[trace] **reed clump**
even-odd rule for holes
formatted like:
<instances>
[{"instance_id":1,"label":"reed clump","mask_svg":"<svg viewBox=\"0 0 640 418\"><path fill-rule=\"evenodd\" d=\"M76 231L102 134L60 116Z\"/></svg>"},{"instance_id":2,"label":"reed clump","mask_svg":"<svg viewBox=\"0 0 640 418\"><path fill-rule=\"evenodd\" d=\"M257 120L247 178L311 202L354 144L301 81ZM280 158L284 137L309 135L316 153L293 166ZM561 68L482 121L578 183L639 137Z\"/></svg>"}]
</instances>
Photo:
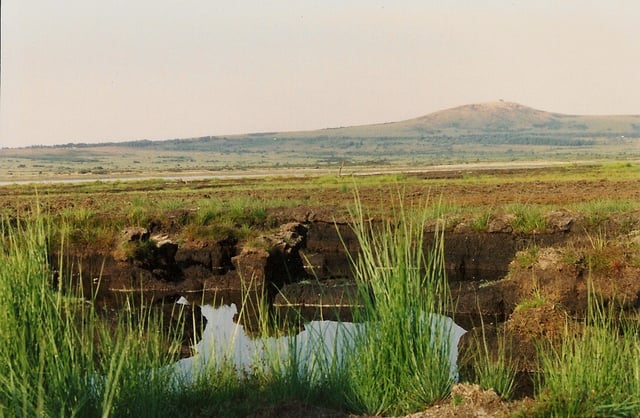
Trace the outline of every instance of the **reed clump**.
<instances>
[{"instance_id":1,"label":"reed clump","mask_svg":"<svg viewBox=\"0 0 640 418\"><path fill-rule=\"evenodd\" d=\"M640 327L636 320L624 320L616 306L607 306L595 296L591 288L587 316L584 320L582 333L567 333L559 346L540 345L538 355L543 372L537 382L537 395L538 405L535 412L540 416L638 416L640 412L640 339Z\"/></svg>"},{"instance_id":2,"label":"reed clump","mask_svg":"<svg viewBox=\"0 0 640 418\"><path fill-rule=\"evenodd\" d=\"M444 268L443 235L438 226L428 249L426 231L429 222L436 218L433 207L426 202L412 207L405 207L405 200L400 193L391 199L392 215L388 220L371 221L365 212L357 195L352 213L353 229L360 244L361 251L351 256L355 276L364 306L353 314L356 321L364 323L364 332L355 335L354 349L349 359L349 384L347 400L354 411L369 414L399 414L413 412L446 397L455 378L449 354L458 347L451 347L451 324L440 315L451 311L450 296Z\"/></svg>"},{"instance_id":3,"label":"reed clump","mask_svg":"<svg viewBox=\"0 0 640 418\"><path fill-rule=\"evenodd\" d=\"M177 353L177 336L171 331L165 331L160 318L146 308L130 311L115 323L105 320L95 308L94 300L85 300L79 280L75 285L65 274L64 260L60 259L60 273L49 270L49 239L52 235L52 228L46 216L36 212L29 219L16 223L1 220L1 231L4 246L0 256L0 334L2 341L0 348L0 416L103 416L134 416L136 411L143 411L146 417L167 406L167 390L166 379L159 366L173 360Z\"/></svg>"}]
</instances>

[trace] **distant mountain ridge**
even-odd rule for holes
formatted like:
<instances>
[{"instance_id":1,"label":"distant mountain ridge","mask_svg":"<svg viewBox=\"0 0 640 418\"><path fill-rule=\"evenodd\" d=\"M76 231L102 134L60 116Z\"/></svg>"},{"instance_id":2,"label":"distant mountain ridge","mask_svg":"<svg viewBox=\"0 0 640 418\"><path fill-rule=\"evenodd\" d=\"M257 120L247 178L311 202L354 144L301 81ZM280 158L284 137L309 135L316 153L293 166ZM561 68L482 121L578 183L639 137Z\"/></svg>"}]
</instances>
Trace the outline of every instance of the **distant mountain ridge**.
<instances>
[{"instance_id":1,"label":"distant mountain ridge","mask_svg":"<svg viewBox=\"0 0 640 418\"><path fill-rule=\"evenodd\" d=\"M473 129L487 129L493 127L509 127L513 129L520 129L529 127L540 126L563 117L561 114L546 112L511 102L499 101L479 104L470 104L436 112L414 119L415 122L439 128L445 128L457 125L462 128Z\"/></svg>"}]
</instances>

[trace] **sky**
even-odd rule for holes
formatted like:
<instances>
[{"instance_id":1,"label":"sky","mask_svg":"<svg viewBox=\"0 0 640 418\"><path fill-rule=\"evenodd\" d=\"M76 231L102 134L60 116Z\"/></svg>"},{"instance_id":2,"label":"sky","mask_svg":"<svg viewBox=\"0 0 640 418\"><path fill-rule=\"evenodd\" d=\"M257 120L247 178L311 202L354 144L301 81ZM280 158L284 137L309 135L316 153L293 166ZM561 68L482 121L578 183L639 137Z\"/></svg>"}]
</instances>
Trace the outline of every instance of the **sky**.
<instances>
[{"instance_id":1,"label":"sky","mask_svg":"<svg viewBox=\"0 0 640 418\"><path fill-rule=\"evenodd\" d=\"M302 130L397 121L460 105L500 100L512 101L543 110L573 114L640 114L640 2L636 0L281 0L273 1L253 0L7 0L1 2L0 121L0 147L11 147L149 139L154 140L258 132Z\"/></svg>"}]
</instances>

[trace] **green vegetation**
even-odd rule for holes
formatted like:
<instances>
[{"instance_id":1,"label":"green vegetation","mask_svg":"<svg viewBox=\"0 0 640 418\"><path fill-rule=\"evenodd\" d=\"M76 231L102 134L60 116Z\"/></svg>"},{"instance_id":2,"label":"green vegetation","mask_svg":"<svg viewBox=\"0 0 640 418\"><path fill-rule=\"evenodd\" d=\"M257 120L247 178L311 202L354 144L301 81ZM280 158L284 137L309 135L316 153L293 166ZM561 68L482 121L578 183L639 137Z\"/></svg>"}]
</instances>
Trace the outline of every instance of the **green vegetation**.
<instances>
[{"instance_id":1,"label":"green vegetation","mask_svg":"<svg viewBox=\"0 0 640 418\"><path fill-rule=\"evenodd\" d=\"M474 344L473 356L471 360L474 380L485 390L493 389L496 393L504 399L510 399L514 392L517 369L510 353L511 347L511 341L507 341L507 336L502 332L497 335L497 350L491 350L487 339L484 321L481 326L482 334L475 337Z\"/></svg>"},{"instance_id":2,"label":"green vegetation","mask_svg":"<svg viewBox=\"0 0 640 418\"><path fill-rule=\"evenodd\" d=\"M400 230L390 223L381 230L373 230L363 217L362 207L358 207L354 227L363 241L363 253L354 258L362 293L369 299L357 317L369 324L365 332L352 335L354 347L341 361L322 359L303 365L297 360L295 347L291 347L285 362L274 361L281 355L267 352L266 363L242 379L229 367L220 367L202 371L195 383L177 386L165 365L175 360L179 349L178 326L163 327L162 319L143 304L128 302L115 323L96 310L93 300L84 301L78 284L70 283L62 268L57 282L52 282L52 272L47 270L48 238L52 230L46 216L36 213L17 227L6 219L2 223L3 251L0 255L0 300L7 307L0 318L0 333L5 343L0 350L0 415L57 416L173 416L178 413L200 416L243 415L262 405L295 399L362 412L411 412L445 397L453 380L448 355L449 327L423 314L430 312L444 312L449 300L443 272L442 234L435 235L437 243L431 256L424 257L422 245L427 209L417 216L399 207ZM263 322L264 333L274 328L267 322ZM137 246L130 251L144 251ZM269 318L262 307L263 317Z\"/></svg>"},{"instance_id":3,"label":"green vegetation","mask_svg":"<svg viewBox=\"0 0 640 418\"><path fill-rule=\"evenodd\" d=\"M475 232L480 232L488 230L489 225L492 215L492 211L489 209L485 209L483 210L479 210L474 214L472 219L469 221L469 225Z\"/></svg>"},{"instance_id":4,"label":"green vegetation","mask_svg":"<svg viewBox=\"0 0 640 418\"><path fill-rule=\"evenodd\" d=\"M561 262L592 274L613 275L640 264L638 241L628 234L639 229L636 212L639 208L637 200L613 197L588 201L538 201L534 198L494 199L492 193L515 184L532 191L540 178L579 188L614 181L635 185L640 178L638 165L624 162L584 167L567 167L539 172L510 174L507 183L498 173L469 173L451 178L423 178L418 175L340 176L336 173L312 178L199 180L187 185L175 180L38 185L37 198L41 207L34 206L34 186L7 186L0 189L2 204L2 245L0 249L0 325L0 416L245 416L259 408L294 400L362 414L406 414L446 398L454 381L444 352L448 347L448 329L432 332L421 312L452 312L443 259L444 234L463 222L475 232L487 231L495 216L512 215L511 229L521 234L548 233L547 212L563 208L578 214L583 242L569 243L559 254ZM376 331L353 334L355 344L342 362L318 360L304 364L294 355L279 363L280 353L268 355L264 366L241 378L229 367L205 369L193 384L176 383L164 367L179 358L181 324L166 324L159 312L132 298L116 318L83 296L82 277L72 277L68 251L108 252L119 249L126 257L137 258L157 250L152 240L120 245L116 235L126 226L161 225L179 240L231 238L249 241L279 224L280 211L302 205L324 208L333 217L350 219L363 251L350 255L364 306L354 312L355 318ZM582 333L568 332L559 345L539 343L540 372L536 381L535 412L541 416L637 416L640 412L640 346L638 322L617 317L619 311L592 299L590 315L584 321ZM509 339L500 334L494 348L484 334L475 341L470 379L510 400L515 390ZM517 267L528 268L537 262L542 246L532 245L516 255ZM270 318L263 305L259 310L262 337L282 331L282 323ZM550 302L535 290L530 298L519 302L515 310L540 307ZM476 187L490 190L469 203L456 203L455 197ZM451 186L454 198L444 203L427 200ZM344 209L353 189L362 191L351 213ZM59 274L49 271L53 254L61 253ZM431 238L424 231L436 229L428 255L423 251ZM388 189L400 186L404 191L389 198ZM255 316L246 306L240 315ZM619 235L630 237L620 242Z\"/></svg>"},{"instance_id":5,"label":"green vegetation","mask_svg":"<svg viewBox=\"0 0 640 418\"><path fill-rule=\"evenodd\" d=\"M534 265L538 258L539 249L536 245L532 245L526 249L517 253L516 258L517 263L519 264L521 268L528 268Z\"/></svg>"},{"instance_id":6,"label":"green vegetation","mask_svg":"<svg viewBox=\"0 0 640 418\"><path fill-rule=\"evenodd\" d=\"M604 307L603 303L592 298L590 302L590 313L584 324L584 331L578 335L567 333L559 347L544 346L539 349L539 356L544 372L537 383L537 390L539 401L537 412L540 416L636 416L640 413L640 401L637 396L640 391L640 363L638 355L640 351L639 328L637 322L626 322L620 323L614 309Z\"/></svg>"},{"instance_id":7,"label":"green vegetation","mask_svg":"<svg viewBox=\"0 0 640 418\"><path fill-rule=\"evenodd\" d=\"M574 206L575 210L585 214L588 225L591 229L596 229L601 228L608 219L610 219L612 214L627 213L639 209L639 203L627 200L611 199L602 198L593 201L581 203Z\"/></svg>"},{"instance_id":8,"label":"green vegetation","mask_svg":"<svg viewBox=\"0 0 640 418\"><path fill-rule=\"evenodd\" d=\"M453 382L448 354L451 329L435 316L422 316L426 313L438 314L450 311L450 301L444 266L442 233L435 233L433 250L426 256L423 249L425 227L432 209L427 205L412 211L404 207L402 197L394 199L394 221L375 226L370 222L358 199L353 213L354 229L361 246L361 253L353 256L355 276L365 308L355 312L355 317L366 324L367 333L357 336L349 377L352 383L347 394L352 410L370 415L409 413L446 397Z\"/></svg>"},{"instance_id":9,"label":"green vegetation","mask_svg":"<svg viewBox=\"0 0 640 418\"><path fill-rule=\"evenodd\" d=\"M173 330L163 331L162 321L149 310L140 309L122 317L114 324L109 324L97 314L93 302L83 299L80 284L66 283L70 279L62 274L54 280L54 275L47 267L47 239L52 229L43 216L37 215L20 226L12 226L6 219L2 219L2 236L5 244L0 256L0 301L4 308L0 314L0 333L3 343L0 349L0 416L136 416L141 410L148 416L160 410L173 407L166 400L166 377L158 367L176 358L177 341ZM78 290L69 292L68 288Z\"/></svg>"},{"instance_id":10,"label":"green vegetation","mask_svg":"<svg viewBox=\"0 0 640 418\"><path fill-rule=\"evenodd\" d=\"M545 182L554 182L565 188L578 191L585 187L596 189L600 196L608 190L608 182L617 180L620 186L630 188L640 177L637 164L607 164L587 166L562 166L550 169L500 173L483 170L466 170L464 174L448 173L441 178L437 172L422 174L389 174L358 176L321 175L292 178L269 177L265 178L193 180L187 183L176 180L155 180L46 184L0 187L0 198L4 199L3 214L21 216L26 208L30 208L35 191L43 206L74 230L88 244L94 239L106 245L111 241L110 233L127 225L146 226L151 222L189 226L188 236L193 238L223 236L238 225L244 228L239 239L272 226L269 216L269 209L282 209L302 205L322 208L329 201L337 211L336 215L347 215L344 209L350 203L351 190L358 189L367 195L366 208L377 213L386 211L380 203L386 198L387 189L400 186L406 191L408 202L427 195L438 197L442 193L449 193L439 209L447 218L446 230L464 221L474 230L481 232L487 230L493 215L513 215L511 226L517 233L546 232L546 214L553 210L566 209L579 214L590 231L601 230L612 216L629 214L640 208L636 200L623 197L598 198L585 200L577 196L527 194L528 190L535 190ZM523 190L509 201L492 201L490 197L506 188L518 188ZM459 196L469 189L481 189L487 199L469 204ZM632 230L635 217L628 216L623 220ZM211 231L211 225L218 225L219 232ZM375 200L377 207L371 205Z\"/></svg>"},{"instance_id":11,"label":"green vegetation","mask_svg":"<svg viewBox=\"0 0 640 418\"><path fill-rule=\"evenodd\" d=\"M511 204L506 206L504 210L508 213L513 215L514 217L511 223L514 231L527 233L544 231L546 227L546 223L542 212L539 206L526 205L522 204Z\"/></svg>"},{"instance_id":12,"label":"green vegetation","mask_svg":"<svg viewBox=\"0 0 640 418\"><path fill-rule=\"evenodd\" d=\"M533 309L538 308L544 306L549 303L545 296L536 288L533 293L529 298L523 300L515 307L515 311Z\"/></svg>"}]
</instances>

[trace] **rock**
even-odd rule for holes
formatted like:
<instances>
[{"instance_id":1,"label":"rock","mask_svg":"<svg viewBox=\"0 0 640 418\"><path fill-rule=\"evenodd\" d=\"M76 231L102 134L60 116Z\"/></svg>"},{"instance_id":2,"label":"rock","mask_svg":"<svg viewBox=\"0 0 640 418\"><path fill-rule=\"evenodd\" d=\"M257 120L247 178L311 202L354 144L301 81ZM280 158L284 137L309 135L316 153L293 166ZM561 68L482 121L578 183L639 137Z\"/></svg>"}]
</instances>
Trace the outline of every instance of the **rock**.
<instances>
[{"instance_id":1,"label":"rock","mask_svg":"<svg viewBox=\"0 0 640 418\"><path fill-rule=\"evenodd\" d=\"M184 267L195 265L200 265L210 269L212 264L211 259L211 250L208 245L209 244L205 244L200 248L179 248L175 256L175 261Z\"/></svg>"},{"instance_id":2,"label":"rock","mask_svg":"<svg viewBox=\"0 0 640 418\"><path fill-rule=\"evenodd\" d=\"M225 274L225 273L233 268L233 265L231 261L232 257L236 255L237 251L236 245L238 240L231 238L226 238L216 242L211 251L211 268L213 273L217 275Z\"/></svg>"},{"instance_id":3,"label":"rock","mask_svg":"<svg viewBox=\"0 0 640 418\"><path fill-rule=\"evenodd\" d=\"M359 243L352 228L347 224L335 224L332 222L315 222L308 225L308 230L304 248L303 250L305 254L322 254L324 258L323 278L336 277L348 277L352 274L351 267L347 253L355 255L359 250Z\"/></svg>"},{"instance_id":4,"label":"rock","mask_svg":"<svg viewBox=\"0 0 640 418\"><path fill-rule=\"evenodd\" d=\"M265 272L270 253L267 250L249 247L244 247L240 254L232 258L232 262L243 286L247 289L255 289L264 285L266 281L266 276Z\"/></svg>"},{"instance_id":5,"label":"rock","mask_svg":"<svg viewBox=\"0 0 640 418\"><path fill-rule=\"evenodd\" d=\"M302 224L298 222L290 222L292 223L285 224L280 227L280 234L277 235L283 240L290 249L294 250L298 250L304 243L305 239L307 235L307 227Z\"/></svg>"},{"instance_id":6,"label":"rock","mask_svg":"<svg viewBox=\"0 0 640 418\"><path fill-rule=\"evenodd\" d=\"M498 395L492 390L483 390L479 385L473 384L460 383L452 386L451 391L451 397L452 401L448 404L443 402L434 405L421 412L405 416L405 418L473 418L504 417L513 415L509 404L502 401Z\"/></svg>"},{"instance_id":7,"label":"rock","mask_svg":"<svg viewBox=\"0 0 640 418\"><path fill-rule=\"evenodd\" d=\"M215 275L223 275L234 268L231 259L237 252L236 244L237 240L228 238L211 242L201 242L193 243L189 246L179 248L174 259L181 268L186 268L193 265L200 265L210 270Z\"/></svg>"},{"instance_id":8,"label":"rock","mask_svg":"<svg viewBox=\"0 0 640 418\"><path fill-rule=\"evenodd\" d=\"M171 280L171 277L168 271L163 269L162 269L157 268L152 270L153 277L156 279L160 280L164 280L166 281Z\"/></svg>"},{"instance_id":9,"label":"rock","mask_svg":"<svg viewBox=\"0 0 640 418\"><path fill-rule=\"evenodd\" d=\"M503 326L507 339L511 344L511 357L519 371L537 372L540 366L537 357L538 349L541 344L559 345L569 334L573 335L579 331L580 324L571 319L567 312L558 305L543 301L539 305L533 304L531 306L523 305L513 312Z\"/></svg>"},{"instance_id":10,"label":"rock","mask_svg":"<svg viewBox=\"0 0 640 418\"><path fill-rule=\"evenodd\" d=\"M505 324L505 329L522 340L531 340L535 342L547 341L556 343L561 342L568 332L569 316L559 305L547 302L540 302L539 304L523 305L512 313Z\"/></svg>"},{"instance_id":11,"label":"rock","mask_svg":"<svg viewBox=\"0 0 640 418\"><path fill-rule=\"evenodd\" d=\"M156 255L158 263L162 266L173 266L175 263L175 256L178 249L178 245L169 241L165 241L158 245Z\"/></svg>"},{"instance_id":12,"label":"rock","mask_svg":"<svg viewBox=\"0 0 640 418\"><path fill-rule=\"evenodd\" d=\"M279 248L283 252L290 254L299 250L304 245L308 229L305 225L296 222L281 225L279 233L274 236L274 246Z\"/></svg>"},{"instance_id":13,"label":"rock","mask_svg":"<svg viewBox=\"0 0 640 418\"><path fill-rule=\"evenodd\" d=\"M318 279L325 278L326 272L326 259L324 255L320 253L310 252L306 250L300 250L299 252L305 271L310 275Z\"/></svg>"},{"instance_id":14,"label":"rock","mask_svg":"<svg viewBox=\"0 0 640 418\"><path fill-rule=\"evenodd\" d=\"M239 256L232 257L232 261L242 281L251 280L252 275L259 283L268 283L276 288L280 288L286 283L293 282L307 277L299 251L306 245L307 226L297 222L293 222L282 225L279 231L272 235L258 237L256 241L259 248L254 247L250 248L245 247ZM241 262L249 267L248 272L240 269Z\"/></svg>"},{"instance_id":15,"label":"rock","mask_svg":"<svg viewBox=\"0 0 640 418\"><path fill-rule=\"evenodd\" d=\"M470 234L475 232L473 230L469 224L465 222L460 222L454 227L453 232L457 234Z\"/></svg>"},{"instance_id":16,"label":"rock","mask_svg":"<svg viewBox=\"0 0 640 418\"><path fill-rule=\"evenodd\" d=\"M202 265L196 265L192 265L182 268L182 275L184 279L201 280L209 278L212 274L211 270L208 269Z\"/></svg>"},{"instance_id":17,"label":"rock","mask_svg":"<svg viewBox=\"0 0 640 418\"><path fill-rule=\"evenodd\" d=\"M515 220L516 216L512 214L505 214L501 215L495 215L490 219L488 227L488 233L509 233L513 232L512 222Z\"/></svg>"},{"instance_id":18,"label":"rock","mask_svg":"<svg viewBox=\"0 0 640 418\"><path fill-rule=\"evenodd\" d=\"M612 243L600 248L591 243L584 243L580 246L574 242L564 247L548 247L538 248L534 255L529 251L520 252L511 264L508 279L499 282L507 308L513 309L516 305L533 298L541 299L561 306L571 314L581 318L586 315L590 291L602 303L624 310L636 309L640 304L640 282L637 278L640 274L640 267L633 265L634 250L623 244Z\"/></svg>"},{"instance_id":19,"label":"rock","mask_svg":"<svg viewBox=\"0 0 640 418\"><path fill-rule=\"evenodd\" d=\"M459 399L465 404L469 404L477 408L487 409L488 411L501 410L501 399L495 392L493 389L487 390L482 390L478 384L461 384L463 383L454 385L451 389L451 397Z\"/></svg>"},{"instance_id":20,"label":"rock","mask_svg":"<svg viewBox=\"0 0 640 418\"><path fill-rule=\"evenodd\" d=\"M466 329L470 329L480 323L480 315L487 321L504 321L507 315L506 308L503 296L503 287L500 283L495 281L489 282L477 282L469 281L451 284L451 295L455 309L454 315L458 323Z\"/></svg>"},{"instance_id":21,"label":"rock","mask_svg":"<svg viewBox=\"0 0 640 418\"><path fill-rule=\"evenodd\" d=\"M502 278L508 271L507 267L516 252L517 242L512 234L497 234L475 233L462 234L458 233L446 233L444 239L445 243L444 254L448 278L452 281L475 281L473 282L496 280ZM432 248L433 243L428 236L424 247L428 251Z\"/></svg>"},{"instance_id":22,"label":"rock","mask_svg":"<svg viewBox=\"0 0 640 418\"><path fill-rule=\"evenodd\" d=\"M127 227L122 231L122 235L125 241L128 242L143 241L147 241L150 236L149 232L146 228L138 227Z\"/></svg>"},{"instance_id":23,"label":"rock","mask_svg":"<svg viewBox=\"0 0 640 418\"><path fill-rule=\"evenodd\" d=\"M166 234L154 234L149 237L149 239L155 243L157 247L159 247L167 243L171 243L172 242L168 235Z\"/></svg>"},{"instance_id":24,"label":"rock","mask_svg":"<svg viewBox=\"0 0 640 418\"><path fill-rule=\"evenodd\" d=\"M574 215L570 212L566 210L559 210L557 211L553 211L548 213L545 218L546 225L548 229L554 232L566 232L570 231L572 225L575 223L576 219Z\"/></svg>"},{"instance_id":25,"label":"rock","mask_svg":"<svg viewBox=\"0 0 640 418\"><path fill-rule=\"evenodd\" d=\"M518 259L520 254L521 258L532 257L528 251L519 252L511 265L509 279L503 283L508 286L503 289L504 298L507 305L512 309L523 300L529 300L535 296L544 298L548 302L562 305L570 312L574 314L585 312L587 300L587 285L581 267L572 264L568 264L563 261L563 255L560 249L554 247L538 248L536 257L531 265L522 265Z\"/></svg>"}]
</instances>

